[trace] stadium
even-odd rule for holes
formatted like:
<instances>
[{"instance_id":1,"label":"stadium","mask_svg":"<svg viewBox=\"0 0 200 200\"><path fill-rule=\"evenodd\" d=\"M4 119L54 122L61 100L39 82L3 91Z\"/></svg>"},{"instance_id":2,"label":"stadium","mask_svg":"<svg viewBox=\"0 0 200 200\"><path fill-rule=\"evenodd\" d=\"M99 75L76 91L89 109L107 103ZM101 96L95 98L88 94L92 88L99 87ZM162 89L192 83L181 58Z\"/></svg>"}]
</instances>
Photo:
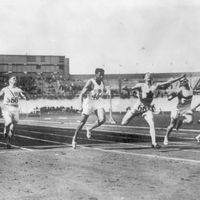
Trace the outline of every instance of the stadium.
<instances>
[{"instance_id":1,"label":"stadium","mask_svg":"<svg viewBox=\"0 0 200 200\"><path fill-rule=\"evenodd\" d=\"M155 105L161 108L160 112L154 114L156 134L156 139L163 148L157 149L151 148L151 139L148 125L141 116L133 119L128 125L122 127L121 122L125 112L138 100L133 94L123 90L124 86L132 87L139 83L144 83L144 74L105 74L105 85L111 86L111 98L106 96L103 100L106 113L106 122L94 131L91 139L86 138L86 128L96 121L96 117L93 113L79 135L77 148L73 149L71 143L76 128L81 120L78 108L78 96L89 78L93 78L93 74L76 75L70 74L70 59L64 56L50 55L0 55L0 81L1 89L6 86L10 77L15 76L19 87L29 95L29 101L20 100L20 118L10 149L6 148L6 142L3 134L4 130L4 121L1 117L1 133L0 138L2 199L78 199L110 199L116 200L149 199L198 199L198 193L200 154L199 143L194 139L199 133L199 126L198 121L200 117L198 110L194 112L193 124L183 125L178 132L173 131L170 137L170 144L164 147L163 142L166 130L170 122L170 111L177 104L177 100L167 101L168 92L177 88L179 83L172 83L168 89L161 89L155 95ZM162 83L185 74L194 92L194 104L199 103L200 79L200 72L195 72L183 73L152 73L154 83Z\"/></svg>"}]
</instances>

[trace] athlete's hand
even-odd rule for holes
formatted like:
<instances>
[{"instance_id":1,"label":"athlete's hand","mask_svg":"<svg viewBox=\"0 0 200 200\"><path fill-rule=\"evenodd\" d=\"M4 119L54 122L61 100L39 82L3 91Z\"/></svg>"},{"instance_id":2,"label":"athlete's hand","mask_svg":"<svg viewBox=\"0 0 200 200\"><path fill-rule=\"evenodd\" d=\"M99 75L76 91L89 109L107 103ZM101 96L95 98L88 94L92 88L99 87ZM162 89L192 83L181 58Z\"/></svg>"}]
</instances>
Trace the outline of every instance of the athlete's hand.
<instances>
[{"instance_id":1,"label":"athlete's hand","mask_svg":"<svg viewBox=\"0 0 200 200\"><path fill-rule=\"evenodd\" d=\"M186 76L186 74L183 74L180 79L187 77Z\"/></svg>"},{"instance_id":2,"label":"athlete's hand","mask_svg":"<svg viewBox=\"0 0 200 200\"><path fill-rule=\"evenodd\" d=\"M110 86L107 86L105 89L105 95L106 95L110 96L111 94L111 90Z\"/></svg>"},{"instance_id":3,"label":"athlete's hand","mask_svg":"<svg viewBox=\"0 0 200 200\"><path fill-rule=\"evenodd\" d=\"M83 109L82 104L78 109L80 113L81 111L82 113Z\"/></svg>"}]
</instances>

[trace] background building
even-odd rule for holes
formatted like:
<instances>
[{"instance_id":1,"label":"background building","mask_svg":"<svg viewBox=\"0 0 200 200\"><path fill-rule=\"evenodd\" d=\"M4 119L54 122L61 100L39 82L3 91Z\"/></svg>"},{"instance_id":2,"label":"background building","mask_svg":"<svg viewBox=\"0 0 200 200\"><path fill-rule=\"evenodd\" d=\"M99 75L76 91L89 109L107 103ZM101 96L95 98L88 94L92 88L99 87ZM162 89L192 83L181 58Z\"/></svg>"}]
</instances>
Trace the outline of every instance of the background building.
<instances>
[{"instance_id":1,"label":"background building","mask_svg":"<svg viewBox=\"0 0 200 200\"><path fill-rule=\"evenodd\" d=\"M52 55L0 55L0 88L4 87L7 83L8 78L11 74L17 76L19 85L22 89L30 94L35 98L40 97L66 97L71 98L80 94L80 92L88 79L94 77L94 74L70 74L69 72L70 66L69 59L64 56ZM123 96L124 92L122 89L123 86L132 87L139 82L143 82L144 74L121 74L105 74L105 84L111 86L112 94L118 96ZM200 94L200 72L188 72L190 73L185 73L190 82L190 85L194 88L195 93ZM184 73L153 73L154 82L163 82L168 80L171 78L177 77ZM176 85L171 87L176 87Z\"/></svg>"},{"instance_id":2,"label":"background building","mask_svg":"<svg viewBox=\"0 0 200 200\"><path fill-rule=\"evenodd\" d=\"M44 75L47 75L51 73L58 73L64 75L66 78L69 77L69 59L64 56L40 55L0 55L0 72L1 74L6 73L10 73L15 74L18 76L23 76L23 74L28 74L44 73Z\"/></svg>"}]
</instances>

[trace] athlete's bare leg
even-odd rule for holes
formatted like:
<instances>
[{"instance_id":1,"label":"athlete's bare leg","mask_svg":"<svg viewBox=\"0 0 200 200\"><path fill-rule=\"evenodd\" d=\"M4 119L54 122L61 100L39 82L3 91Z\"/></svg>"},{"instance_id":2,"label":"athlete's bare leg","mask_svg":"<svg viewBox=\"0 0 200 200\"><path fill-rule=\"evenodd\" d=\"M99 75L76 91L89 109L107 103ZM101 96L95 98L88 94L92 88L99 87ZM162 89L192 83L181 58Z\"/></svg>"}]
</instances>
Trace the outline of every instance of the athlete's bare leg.
<instances>
[{"instance_id":1,"label":"athlete's bare leg","mask_svg":"<svg viewBox=\"0 0 200 200\"><path fill-rule=\"evenodd\" d=\"M160 144L159 146L156 142L155 128L154 121L154 117L152 111L147 111L144 116L144 118L147 122L149 124L150 130L150 134L152 143L152 147L156 148L160 148Z\"/></svg>"},{"instance_id":2,"label":"athlete's bare leg","mask_svg":"<svg viewBox=\"0 0 200 200\"><path fill-rule=\"evenodd\" d=\"M164 145L168 145L168 140L169 136L171 133L173 129L176 125L178 118L171 118L169 126L167 127L167 131L165 136L164 139L164 143L163 141Z\"/></svg>"},{"instance_id":3,"label":"athlete's bare leg","mask_svg":"<svg viewBox=\"0 0 200 200\"><path fill-rule=\"evenodd\" d=\"M131 112L129 109L124 116L121 122L121 125L127 125L130 121L130 120L138 115L136 112Z\"/></svg>"},{"instance_id":4,"label":"athlete's bare leg","mask_svg":"<svg viewBox=\"0 0 200 200\"><path fill-rule=\"evenodd\" d=\"M97 121L89 128L87 130L87 137L90 138L91 136L91 131L96 128L100 126L104 123L105 123L106 119L105 110L102 108L97 110L96 109L95 113L97 117Z\"/></svg>"},{"instance_id":5,"label":"athlete's bare leg","mask_svg":"<svg viewBox=\"0 0 200 200\"><path fill-rule=\"evenodd\" d=\"M187 113L182 116L184 117L180 119L177 121L177 125L176 128L178 132L179 128L183 125L181 124L192 124L193 122L193 117L192 113Z\"/></svg>"},{"instance_id":6,"label":"athlete's bare leg","mask_svg":"<svg viewBox=\"0 0 200 200\"><path fill-rule=\"evenodd\" d=\"M89 115L82 114L80 122L77 127L74 134L72 141L72 147L75 148L76 148L76 140L78 135L82 128L85 124L89 116Z\"/></svg>"}]
</instances>

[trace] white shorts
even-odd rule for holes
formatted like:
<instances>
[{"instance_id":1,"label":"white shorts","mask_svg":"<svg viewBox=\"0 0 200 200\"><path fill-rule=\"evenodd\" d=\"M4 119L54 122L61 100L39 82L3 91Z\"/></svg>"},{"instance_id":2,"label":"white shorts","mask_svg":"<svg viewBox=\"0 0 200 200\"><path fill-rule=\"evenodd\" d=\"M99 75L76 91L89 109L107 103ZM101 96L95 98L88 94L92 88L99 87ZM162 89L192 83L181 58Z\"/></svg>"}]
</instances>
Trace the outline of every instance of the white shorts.
<instances>
[{"instance_id":1,"label":"white shorts","mask_svg":"<svg viewBox=\"0 0 200 200\"><path fill-rule=\"evenodd\" d=\"M19 119L19 107L17 106L7 105L3 105L2 108L2 113L5 123L5 125L7 125L13 122L16 123L18 123Z\"/></svg>"},{"instance_id":2,"label":"white shorts","mask_svg":"<svg viewBox=\"0 0 200 200\"><path fill-rule=\"evenodd\" d=\"M151 113L152 115L153 111L154 113L155 107L154 105L147 106L142 103L139 101L138 102L137 101L131 109L130 112L133 114L142 115L143 117L147 114Z\"/></svg>"},{"instance_id":3,"label":"white shorts","mask_svg":"<svg viewBox=\"0 0 200 200\"><path fill-rule=\"evenodd\" d=\"M174 110L171 111L171 118L176 119L177 119L177 118L182 116L187 118L187 115L192 115L193 113L190 107L187 107L183 108L179 108L178 110L178 108Z\"/></svg>"},{"instance_id":4,"label":"white shorts","mask_svg":"<svg viewBox=\"0 0 200 200\"><path fill-rule=\"evenodd\" d=\"M103 109L104 107L102 100L103 99L93 100L89 99L85 99L83 103L83 109L82 114L89 115L95 111L99 109Z\"/></svg>"}]
</instances>

